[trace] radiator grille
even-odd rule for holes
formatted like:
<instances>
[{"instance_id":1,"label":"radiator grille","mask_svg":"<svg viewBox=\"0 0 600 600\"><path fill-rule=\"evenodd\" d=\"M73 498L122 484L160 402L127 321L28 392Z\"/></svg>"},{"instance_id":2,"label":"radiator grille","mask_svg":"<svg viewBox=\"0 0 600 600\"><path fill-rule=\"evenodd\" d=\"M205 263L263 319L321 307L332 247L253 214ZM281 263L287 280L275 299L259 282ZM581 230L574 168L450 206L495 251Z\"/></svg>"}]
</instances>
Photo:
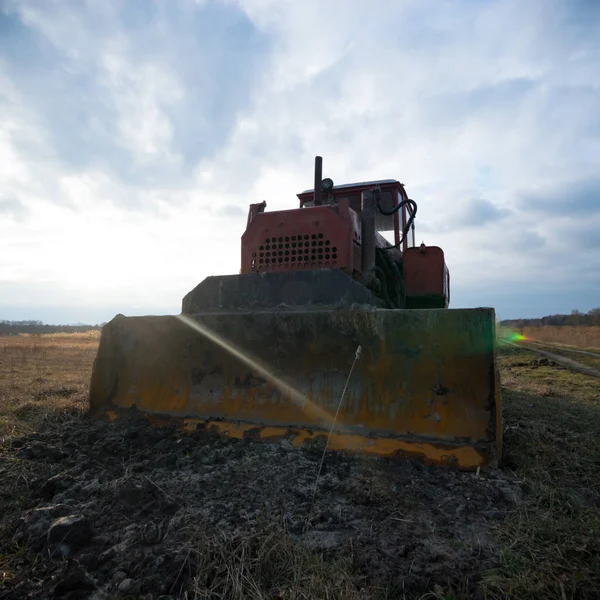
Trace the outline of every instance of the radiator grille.
<instances>
[{"instance_id":1,"label":"radiator grille","mask_svg":"<svg viewBox=\"0 0 600 600\"><path fill-rule=\"evenodd\" d=\"M289 236L271 237L266 238L252 253L252 270L257 271L292 270L332 267L337 264L338 250L322 233L316 234L301 234Z\"/></svg>"}]
</instances>

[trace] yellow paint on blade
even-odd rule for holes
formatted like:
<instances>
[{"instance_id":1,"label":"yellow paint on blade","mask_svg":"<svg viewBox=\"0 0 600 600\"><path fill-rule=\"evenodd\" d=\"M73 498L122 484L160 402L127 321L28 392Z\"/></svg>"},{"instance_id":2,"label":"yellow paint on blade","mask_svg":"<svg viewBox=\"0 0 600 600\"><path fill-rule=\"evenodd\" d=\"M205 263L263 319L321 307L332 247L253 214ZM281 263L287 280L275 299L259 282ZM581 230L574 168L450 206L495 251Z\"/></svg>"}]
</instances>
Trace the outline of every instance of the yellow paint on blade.
<instances>
[{"instance_id":1,"label":"yellow paint on blade","mask_svg":"<svg viewBox=\"0 0 600 600\"><path fill-rule=\"evenodd\" d=\"M422 456L432 463L443 465L453 464L458 465L465 470L474 470L478 467L485 466L485 456L476 449L468 445L460 446L443 445L432 443L418 442L388 438L377 438L348 434L332 434L329 444L331 450L356 452L384 456L393 456L399 453ZM192 432L200 425L208 431L233 438L242 439L252 430L257 430L256 437L264 440L275 439L288 439L295 447L301 447L305 442L319 438L325 439L329 433L325 431L312 431L294 430L282 427L269 427L259 428L250 425L231 422L202 421L193 419L186 419L183 427L185 431Z\"/></svg>"}]
</instances>

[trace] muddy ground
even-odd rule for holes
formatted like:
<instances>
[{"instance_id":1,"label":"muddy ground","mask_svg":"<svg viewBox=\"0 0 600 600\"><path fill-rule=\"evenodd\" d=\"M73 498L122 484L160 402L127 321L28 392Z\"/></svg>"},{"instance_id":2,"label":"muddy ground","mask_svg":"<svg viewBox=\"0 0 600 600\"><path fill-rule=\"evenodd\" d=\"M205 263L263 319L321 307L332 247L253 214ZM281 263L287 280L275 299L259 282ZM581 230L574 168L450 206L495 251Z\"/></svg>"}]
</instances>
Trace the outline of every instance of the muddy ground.
<instances>
[{"instance_id":1,"label":"muddy ground","mask_svg":"<svg viewBox=\"0 0 600 600\"><path fill-rule=\"evenodd\" d=\"M230 440L203 432L189 434L148 425L145 419L134 413L112 425L78 416L34 434L11 441L0 469L0 483L4 512L0 534L4 552L15 554L15 545L22 547L22 560L0 591L0 598L125 598L236 597L232 576L258 587L253 597L283 597L295 581L297 597L309 597L306 579L316 563L335 574L344 564L352 574L348 590L341 597L412 597L454 589L474 592L479 573L494 566L497 553L491 531L522 499L520 484L500 471L478 474L425 466L415 460L363 458L328 452L313 505L313 491L322 448L295 449L286 441L266 443L249 440ZM10 455L24 472L20 478L11 470Z\"/></svg>"}]
</instances>

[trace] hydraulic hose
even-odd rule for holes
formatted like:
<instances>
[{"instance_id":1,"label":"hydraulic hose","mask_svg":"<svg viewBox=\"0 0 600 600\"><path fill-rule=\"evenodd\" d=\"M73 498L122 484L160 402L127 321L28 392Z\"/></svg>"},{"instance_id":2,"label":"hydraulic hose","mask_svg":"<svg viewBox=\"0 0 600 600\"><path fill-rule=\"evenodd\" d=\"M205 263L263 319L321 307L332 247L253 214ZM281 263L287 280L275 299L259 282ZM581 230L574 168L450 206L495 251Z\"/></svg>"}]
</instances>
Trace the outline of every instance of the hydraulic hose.
<instances>
[{"instance_id":1,"label":"hydraulic hose","mask_svg":"<svg viewBox=\"0 0 600 600\"><path fill-rule=\"evenodd\" d=\"M390 210L386 210L381 207L381 197L380 188L376 188L375 192L376 198L376 206L380 213L387 216L391 216L400 210L403 206L407 205L411 207L412 211L404 228L399 243L387 247L384 249L399 248L408 234L416 216L417 212L417 203L413 200L408 198L403 188L402 191L403 200Z\"/></svg>"}]
</instances>

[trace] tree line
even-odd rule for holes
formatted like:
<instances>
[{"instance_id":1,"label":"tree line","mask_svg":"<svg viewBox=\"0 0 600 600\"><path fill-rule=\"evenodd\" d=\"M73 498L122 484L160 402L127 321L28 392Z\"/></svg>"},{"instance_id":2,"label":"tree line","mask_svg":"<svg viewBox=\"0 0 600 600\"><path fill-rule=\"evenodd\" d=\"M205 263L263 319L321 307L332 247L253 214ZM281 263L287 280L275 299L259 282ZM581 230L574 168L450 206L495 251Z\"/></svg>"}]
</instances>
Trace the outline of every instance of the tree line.
<instances>
[{"instance_id":1,"label":"tree line","mask_svg":"<svg viewBox=\"0 0 600 600\"><path fill-rule=\"evenodd\" d=\"M61 333L78 333L93 330L100 330L104 324L88 325L83 324L73 325L48 325L38 320L25 320L21 321L5 320L0 320L0 335L16 335L25 333L34 334Z\"/></svg>"},{"instance_id":2,"label":"tree line","mask_svg":"<svg viewBox=\"0 0 600 600\"><path fill-rule=\"evenodd\" d=\"M525 327L556 326L600 326L600 306L585 313L573 309L570 314L557 314L545 316L541 318L505 320L500 322L500 325L517 329Z\"/></svg>"}]
</instances>

